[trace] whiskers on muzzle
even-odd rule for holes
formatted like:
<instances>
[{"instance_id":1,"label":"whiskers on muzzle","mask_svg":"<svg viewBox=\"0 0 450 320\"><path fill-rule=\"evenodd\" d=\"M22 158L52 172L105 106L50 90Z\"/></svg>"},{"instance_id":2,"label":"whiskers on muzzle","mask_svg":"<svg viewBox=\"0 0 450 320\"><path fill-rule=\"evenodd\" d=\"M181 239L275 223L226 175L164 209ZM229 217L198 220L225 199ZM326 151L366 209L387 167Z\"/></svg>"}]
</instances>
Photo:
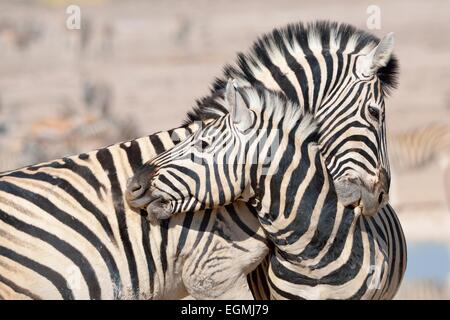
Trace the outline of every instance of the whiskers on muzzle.
<instances>
[{"instance_id":1,"label":"whiskers on muzzle","mask_svg":"<svg viewBox=\"0 0 450 320\"><path fill-rule=\"evenodd\" d=\"M366 183L359 177L352 175L347 175L340 178L334 183L339 202L346 207L358 208L364 216L373 216L389 201L389 181L387 172L383 169L379 169L378 174L371 183Z\"/></svg>"},{"instance_id":2,"label":"whiskers on muzzle","mask_svg":"<svg viewBox=\"0 0 450 320\"><path fill-rule=\"evenodd\" d=\"M148 212L147 219L151 221L155 221L159 219L168 219L172 214L172 206L171 204L160 191L152 187L152 182L155 176L155 166L148 164L146 164L136 171L133 177L128 180L125 196L130 206L137 209L144 209Z\"/></svg>"}]
</instances>

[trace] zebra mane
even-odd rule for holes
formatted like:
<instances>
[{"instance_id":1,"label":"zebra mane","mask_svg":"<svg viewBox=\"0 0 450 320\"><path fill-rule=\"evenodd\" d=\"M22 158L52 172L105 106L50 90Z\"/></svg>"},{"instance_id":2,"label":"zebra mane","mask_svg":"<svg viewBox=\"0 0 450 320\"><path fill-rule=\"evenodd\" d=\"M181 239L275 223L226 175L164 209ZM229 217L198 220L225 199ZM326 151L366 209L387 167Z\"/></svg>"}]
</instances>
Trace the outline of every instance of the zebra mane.
<instances>
[{"instance_id":1,"label":"zebra mane","mask_svg":"<svg viewBox=\"0 0 450 320\"><path fill-rule=\"evenodd\" d=\"M310 132L317 131L317 126L312 114L299 107L297 103L293 102L280 92L267 89L263 87L258 86L254 87L246 87L237 89L242 95L250 109L264 114L271 117L273 123L278 123L284 129L288 131L299 122L302 122L302 131ZM222 107L226 109L226 103ZM231 110L227 110L228 113Z\"/></svg>"},{"instance_id":2,"label":"zebra mane","mask_svg":"<svg viewBox=\"0 0 450 320\"><path fill-rule=\"evenodd\" d=\"M301 129L297 131L306 136L315 131L318 140L318 127L312 114L304 109L299 107L297 103L290 100L281 92L268 89L257 85L252 87L240 87L238 90L250 109L259 113L263 113L267 116L271 117L272 121L280 126L285 130L289 130L300 122ZM217 118L231 112L230 107L225 101L222 90L220 93L216 91L216 95L206 98L210 100L211 104L205 107L203 114L206 115L204 120Z\"/></svg>"},{"instance_id":3,"label":"zebra mane","mask_svg":"<svg viewBox=\"0 0 450 320\"><path fill-rule=\"evenodd\" d=\"M202 121L223 115L226 111L223 105L223 94L228 79L233 78L246 85L256 86L258 85L265 86L253 76L252 68L257 67L264 61L269 59L275 54L284 54L283 44L288 42L293 49L303 51L305 55L311 55L315 52L336 52L352 54L367 54L379 43L380 39L370 33L356 28L348 24L325 21L317 21L305 24L301 23L290 24L282 28L277 28L257 39L247 53L238 52L235 66L228 64L223 67L223 75L215 80L211 88L211 94L196 101L196 105L187 115L186 124L196 121ZM387 65L378 69L377 75L380 80L383 93L387 95L397 86L398 62L393 55ZM273 49L277 48L276 53Z\"/></svg>"}]
</instances>

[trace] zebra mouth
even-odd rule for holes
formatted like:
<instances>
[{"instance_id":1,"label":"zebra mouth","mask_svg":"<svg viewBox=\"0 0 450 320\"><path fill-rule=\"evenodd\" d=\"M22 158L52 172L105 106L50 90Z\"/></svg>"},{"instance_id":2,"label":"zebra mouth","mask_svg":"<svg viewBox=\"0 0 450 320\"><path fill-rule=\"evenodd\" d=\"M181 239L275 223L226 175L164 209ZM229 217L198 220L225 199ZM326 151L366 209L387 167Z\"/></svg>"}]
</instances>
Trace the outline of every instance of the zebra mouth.
<instances>
[{"instance_id":1,"label":"zebra mouth","mask_svg":"<svg viewBox=\"0 0 450 320\"><path fill-rule=\"evenodd\" d=\"M347 207L352 209L355 213L357 216L364 215L364 207L362 202L362 198L361 198L347 205Z\"/></svg>"},{"instance_id":2,"label":"zebra mouth","mask_svg":"<svg viewBox=\"0 0 450 320\"><path fill-rule=\"evenodd\" d=\"M153 201L151 196L147 193L146 193L140 197L133 198L129 196L127 198L129 205L135 208L145 208L149 203Z\"/></svg>"},{"instance_id":3,"label":"zebra mouth","mask_svg":"<svg viewBox=\"0 0 450 320\"><path fill-rule=\"evenodd\" d=\"M172 215L173 209L172 201L167 199L156 190L150 186L148 188L144 188L140 187L135 190L127 190L126 197L129 204L132 207L146 210L147 214L147 220L152 221L169 218Z\"/></svg>"},{"instance_id":4,"label":"zebra mouth","mask_svg":"<svg viewBox=\"0 0 450 320\"><path fill-rule=\"evenodd\" d=\"M351 203L348 205L347 206L353 209L360 207L361 209L362 205L362 200L361 198L357 200L352 203Z\"/></svg>"},{"instance_id":5,"label":"zebra mouth","mask_svg":"<svg viewBox=\"0 0 450 320\"><path fill-rule=\"evenodd\" d=\"M170 218L172 214L172 206L171 201L165 199L161 197L155 197L147 204L146 209L146 210L148 214L147 219L151 221Z\"/></svg>"}]
</instances>

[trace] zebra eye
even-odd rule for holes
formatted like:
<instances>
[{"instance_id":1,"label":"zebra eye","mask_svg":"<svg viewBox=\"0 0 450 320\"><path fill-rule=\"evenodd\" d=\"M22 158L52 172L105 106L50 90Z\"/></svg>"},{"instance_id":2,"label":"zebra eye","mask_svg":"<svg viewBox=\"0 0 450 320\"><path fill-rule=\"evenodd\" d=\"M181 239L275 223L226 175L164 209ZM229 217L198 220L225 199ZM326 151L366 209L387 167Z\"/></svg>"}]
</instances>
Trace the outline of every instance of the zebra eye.
<instances>
[{"instance_id":1,"label":"zebra eye","mask_svg":"<svg viewBox=\"0 0 450 320\"><path fill-rule=\"evenodd\" d=\"M369 112L372 117L378 121L380 116L380 113L378 109L374 107L370 106L369 105L368 110Z\"/></svg>"},{"instance_id":2,"label":"zebra eye","mask_svg":"<svg viewBox=\"0 0 450 320\"><path fill-rule=\"evenodd\" d=\"M202 139L202 140L197 141L195 145L196 146L198 150L202 151L208 148L210 145L208 141Z\"/></svg>"}]
</instances>

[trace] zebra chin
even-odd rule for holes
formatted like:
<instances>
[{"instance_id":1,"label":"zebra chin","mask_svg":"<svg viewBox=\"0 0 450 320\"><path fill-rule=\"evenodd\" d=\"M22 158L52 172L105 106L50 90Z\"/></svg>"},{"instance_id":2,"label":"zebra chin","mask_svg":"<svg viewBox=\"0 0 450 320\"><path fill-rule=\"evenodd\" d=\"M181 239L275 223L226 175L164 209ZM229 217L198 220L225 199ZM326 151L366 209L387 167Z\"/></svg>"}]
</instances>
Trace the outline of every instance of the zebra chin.
<instances>
[{"instance_id":1,"label":"zebra chin","mask_svg":"<svg viewBox=\"0 0 450 320\"><path fill-rule=\"evenodd\" d=\"M148 214L147 219L148 220L153 222L154 221L167 219L169 218L174 214L173 207L170 201L167 201L160 197L158 197L152 201L147 205L146 210Z\"/></svg>"},{"instance_id":2,"label":"zebra chin","mask_svg":"<svg viewBox=\"0 0 450 320\"><path fill-rule=\"evenodd\" d=\"M371 190L360 183L351 181L347 179L343 179L336 182L335 184L338 200L343 206L352 208L359 212L365 216L374 216L388 201L388 193L383 186L376 186Z\"/></svg>"}]
</instances>

